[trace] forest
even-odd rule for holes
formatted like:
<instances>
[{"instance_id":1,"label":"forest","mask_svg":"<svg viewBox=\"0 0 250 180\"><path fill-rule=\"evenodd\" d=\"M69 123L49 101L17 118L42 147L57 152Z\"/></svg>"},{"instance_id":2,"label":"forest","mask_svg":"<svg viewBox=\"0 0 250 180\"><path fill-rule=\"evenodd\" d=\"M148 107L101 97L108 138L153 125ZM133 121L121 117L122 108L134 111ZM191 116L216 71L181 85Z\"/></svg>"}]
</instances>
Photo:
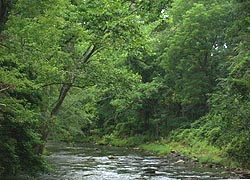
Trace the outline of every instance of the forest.
<instances>
[{"instance_id":1,"label":"forest","mask_svg":"<svg viewBox=\"0 0 250 180\"><path fill-rule=\"evenodd\" d=\"M82 142L109 144L120 146L142 146L147 149L155 146L167 148L168 144L174 149L176 145L192 149L205 147L218 150L226 163L249 170L250 163L250 1L245 0L90 0L0 0L0 176L23 172L34 173L46 170L47 163L44 157L47 141Z\"/></svg>"}]
</instances>

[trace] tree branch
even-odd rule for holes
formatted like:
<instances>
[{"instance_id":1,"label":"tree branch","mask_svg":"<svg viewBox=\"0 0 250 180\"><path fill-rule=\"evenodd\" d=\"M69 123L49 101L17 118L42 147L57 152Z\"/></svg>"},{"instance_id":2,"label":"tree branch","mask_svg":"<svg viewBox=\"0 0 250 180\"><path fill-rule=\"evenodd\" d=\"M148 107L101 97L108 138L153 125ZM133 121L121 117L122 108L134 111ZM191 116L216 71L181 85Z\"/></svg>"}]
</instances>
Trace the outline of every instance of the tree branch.
<instances>
[{"instance_id":1,"label":"tree branch","mask_svg":"<svg viewBox=\"0 0 250 180\"><path fill-rule=\"evenodd\" d=\"M57 114L68 92L71 88L72 87L84 88L87 86L78 86L73 84L75 80L76 77L73 75L72 75L70 83L51 83L41 86L44 87L52 85L61 84L62 84L62 87L61 87L59 96L55 106L54 107L51 111L51 112L50 116L52 117ZM81 60L83 64L88 63L92 55L98 50L96 45L89 45L85 52L83 54L83 58L82 56Z\"/></svg>"},{"instance_id":2,"label":"tree branch","mask_svg":"<svg viewBox=\"0 0 250 180\"><path fill-rule=\"evenodd\" d=\"M82 63L84 64L89 62L90 57L94 54L97 49L97 46L95 45L89 45L89 46L85 52L84 53L82 58L81 59Z\"/></svg>"},{"instance_id":3,"label":"tree branch","mask_svg":"<svg viewBox=\"0 0 250 180\"><path fill-rule=\"evenodd\" d=\"M11 88L9 87L5 87L7 88L0 89L0 93L9 89Z\"/></svg>"},{"instance_id":4,"label":"tree branch","mask_svg":"<svg viewBox=\"0 0 250 180\"><path fill-rule=\"evenodd\" d=\"M14 85L10 84L0 83L0 89L1 87L0 92L1 93L10 89L14 89L17 87Z\"/></svg>"},{"instance_id":5,"label":"tree branch","mask_svg":"<svg viewBox=\"0 0 250 180\"><path fill-rule=\"evenodd\" d=\"M79 88L83 89L87 87L88 86L82 86L70 83L56 82L53 83L45 84L40 87L45 87L55 85L71 85L69 86Z\"/></svg>"},{"instance_id":6,"label":"tree branch","mask_svg":"<svg viewBox=\"0 0 250 180\"><path fill-rule=\"evenodd\" d=\"M55 106L51 111L51 112L50 116L52 117L57 114L67 94L71 87L71 85L67 84L65 84L61 87L60 94L57 101Z\"/></svg>"},{"instance_id":7,"label":"tree branch","mask_svg":"<svg viewBox=\"0 0 250 180\"><path fill-rule=\"evenodd\" d=\"M57 82L52 82L54 83L50 83L42 85L41 87L45 87L55 85L59 85L68 84L70 83Z\"/></svg>"},{"instance_id":8,"label":"tree branch","mask_svg":"<svg viewBox=\"0 0 250 180\"><path fill-rule=\"evenodd\" d=\"M62 87L61 87L59 96L55 106L54 107L51 111L51 112L50 116L52 117L57 114L66 96L68 92L71 88L75 80L75 78L73 75L71 78L71 82L69 83L63 83Z\"/></svg>"}]
</instances>

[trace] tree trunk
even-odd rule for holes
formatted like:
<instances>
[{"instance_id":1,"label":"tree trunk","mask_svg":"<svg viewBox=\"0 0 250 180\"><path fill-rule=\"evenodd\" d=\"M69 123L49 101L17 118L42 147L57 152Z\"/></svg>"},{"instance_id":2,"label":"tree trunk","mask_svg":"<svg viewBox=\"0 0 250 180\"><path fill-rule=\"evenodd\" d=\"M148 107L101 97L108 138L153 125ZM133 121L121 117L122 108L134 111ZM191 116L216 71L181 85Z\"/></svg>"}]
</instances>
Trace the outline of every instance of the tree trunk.
<instances>
[{"instance_id":1,"label":"tree trunk","mask_svg":"<svg viewBox=\"0 0 250 180\"><path fill-rule=\"evenodd\" d=\"M54 119L60 108L62 104L73 84L75 78L73 76L71 82L72 83L64 83L61 88L59 96L55 105L51 111L49 116L46 115L46 113L45 111L42 115L44 118L44 122L41 128L41 140L44 142L38 148L38 152L39 154L43 154L44 149L50 133L54 123Z\"/></svg>"},{"instance_id":2,"label":"tree trunk","mask_svg":"<svg viewBox=\"0 0 250 180\"><path fill-rule=\"evenodd\" d=\"M72 86L71 82L70 84L63 84L60 91L60 95L59 96L56 104L54 108L51 110L50 116L52 119L54 115L55 116L58 112L68 92L71 88Z\"/></svg>"},{"instance_id":3,"label":"tree trunk","mask_svg":"<svg viewBox=\"0 0 250 180\"><path fill-rule=\"evenodd\" d=\"M6 23L9 12L11 8L11 4L14 3L10 0L0 0L0 34L3 29L4 24Z\"/></svg>"},{"instance_id":4,"label":"tree trunk","mask_svg":"<svg viewBox=\"0 0 250 180\"><path fill-rule=\"evenodd\" d=\"M41 128L42 128L41 133L41 139L43 142L43 144L42 145L38 147L38 153L41 154L42 154L44 149L50 133L54 123L54 119L61 107L69 91L74 85L73 86L76 77L74 76L76 75L72 75L70 82L66 82L62 84L62 86L60 90L60 93L55 105L50 112L49 116L46 116L46 114L47 110L44 115L42 115L44 118L44 122ZM83 64L87 64L88 63L90 59L98 49L96 45L89 45L89 46L83 54L83 56L79 61L83 63Z\"/></svg>"}]
</instances>

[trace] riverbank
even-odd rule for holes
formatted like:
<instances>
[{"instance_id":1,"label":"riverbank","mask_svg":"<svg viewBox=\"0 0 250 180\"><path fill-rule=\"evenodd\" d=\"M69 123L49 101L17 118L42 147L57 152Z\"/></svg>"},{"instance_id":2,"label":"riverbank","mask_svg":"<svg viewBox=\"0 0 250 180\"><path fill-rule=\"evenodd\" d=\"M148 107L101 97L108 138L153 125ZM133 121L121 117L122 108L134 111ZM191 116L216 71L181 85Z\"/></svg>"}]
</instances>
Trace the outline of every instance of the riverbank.
<instances>
[{"instance_id":1,"label":"riverbank","mask_svg":"<svg viewBox=\"0 0 250 180\"><path fill-rule=\"evenodd\" d=\"M190 146L189 144L180 142L172 141L158 141L156 142L148 143L140 145L139 147L144 150L153 152L158 155L162 155L175 154L183 156L192 161L197 162L205 166L213 167L214 166L222 166L230 169L234 169L239 167L239 164L227 158L221 150L213 146L209 145L205 142L197 142L197 143Z\"/></svg>"},{"instance_id":2,"label":"riverbank","mask_svg":"<svg viewBox=\"0 0 250 180\"><path fill-rule=\"evenodd\" d=\"M148 143L140 145L139 148L143 150L152 152L158 155L165 155L178 156L180 160L179 159L178 163L198 163L205 167L218 168L224 168L229 171L231 171L237 174L241 174L243 179L248 178L250 178L250 170L248 169L243 169L238 163L227 157L223 151L213 146L209 145L208 144L207 142L203 141L198 142L192 146L178 142L168 142L160 141L162 142L157 141L157 142Z\"/></svg>"},{"instance_id":3,"label":"riverbank","mask_svg":"<svg viewBox=\"0 0 250 180\"><path fill-rule=\"evenodd\" d=\"M116 180L125 179L182 179L209 179L207 178L216 179L238 179L242 176L221 168L204 167L190 162L183 163L178 160L182 157L180 156L156 156L136 148L132 148L108 146L86 143L87 144L77 144L71 145L56 143L50 143L47 147L49 152L52 152L47 158L49 162L53 163L55 168L51 173L43 175L37 179L41 180L54 179L112 179Z\"/></svg>"},{"instance_id":4,"label":"riverbank","mask_svg":"<svg viewBox=\"0 0 250 180\"><path fill-rule=\"evenodd\" d=\"M202 140L193 138L192 140L188 139L177 140L173 139L166 139L162 138L161 140L153 141L148 141L146 136L139 135L141 136L136 136L124 138L118 138L111 134L112 135L107 135L101 138L97 138L95 142L101 145L107 145L123 147L130 147L137 148L141 150L150 152L156 155L162 156L168 155L179 156L181 161L179 162L184 163L189 162L198 163L205 167L223 167L228 170L246 174L249 178L250 174L249 170L243 169L240 164L231 159L225 153L222 148L220 149L214 146L210 145L206 140Z\"/></svg>"}]
</instances>

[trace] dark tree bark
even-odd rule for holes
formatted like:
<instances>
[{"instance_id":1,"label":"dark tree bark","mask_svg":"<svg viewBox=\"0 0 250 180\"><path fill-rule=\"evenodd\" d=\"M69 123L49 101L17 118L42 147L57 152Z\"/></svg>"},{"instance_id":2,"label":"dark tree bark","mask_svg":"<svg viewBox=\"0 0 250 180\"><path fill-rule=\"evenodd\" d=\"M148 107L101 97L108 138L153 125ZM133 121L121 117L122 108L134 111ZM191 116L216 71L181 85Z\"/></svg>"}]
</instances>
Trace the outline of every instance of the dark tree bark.
<instances>
[{"instance_id":1,"label":"dark tree bark","mask_svg":"<svg viewBox=\"0 0 250 180\"><path fill-rule=\"evenodd\" d=\"M71 88L72 86L72 84L66 83L68 84L63 84L60 91L60 94L56 103L56 104L52 110L50 115L51 117L55 116L58 112L68 92Z\"/></svg>"},{"instance_id":2,"label":"dark tree bark","mask_svg":"<svg viewBox=\"0 0 250 180\"><path fill-rule=\"evenodd\" d=\"M2 23L3 22L5 17L6 17L7 12L7 8L8 2L7 0L0 0L0 23Z\"/></svg>"},{"instance_id":3,"label":"dark tree bark","mask_svg":"<svg viewBox=\"0 0 250 180\"><path fill-rule=\"evenodd\" d=\"M9 10L10 12L11 6L11 0L0 0L0 34L3 29L4 24L6 23L9 12L8 14Z\"/></svg>"}]
</instances>

